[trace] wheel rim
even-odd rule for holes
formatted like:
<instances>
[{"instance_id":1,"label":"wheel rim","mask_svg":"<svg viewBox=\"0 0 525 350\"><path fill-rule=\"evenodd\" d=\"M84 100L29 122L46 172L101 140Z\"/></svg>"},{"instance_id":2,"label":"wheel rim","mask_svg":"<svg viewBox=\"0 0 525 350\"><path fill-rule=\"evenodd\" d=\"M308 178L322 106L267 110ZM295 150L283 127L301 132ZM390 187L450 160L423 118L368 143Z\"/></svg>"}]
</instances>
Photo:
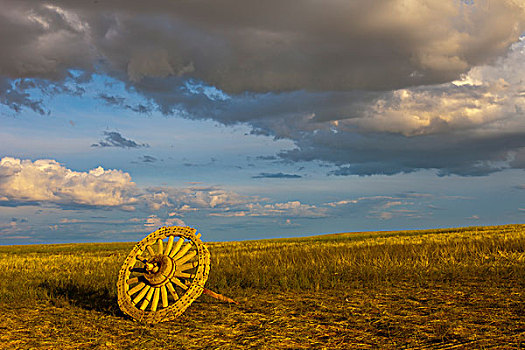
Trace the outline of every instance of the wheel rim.
<instances>
[{"instance_id":1,"label":"wheel rim","mask_svg":"<svg viewBox=\"0 0 525 350\"><path fill-rule=\"evenodd\" d=\"M174 226L170 227L163 227L155 231L136 244L126 259L119 273L119 278L117 283L119 307L127 314L137 320L148 323L154 323L172 320L184 312L189 306L202 292L209 273L210 263L210 257L209 252L193 228Z\"/></svg>"}]
</instances>

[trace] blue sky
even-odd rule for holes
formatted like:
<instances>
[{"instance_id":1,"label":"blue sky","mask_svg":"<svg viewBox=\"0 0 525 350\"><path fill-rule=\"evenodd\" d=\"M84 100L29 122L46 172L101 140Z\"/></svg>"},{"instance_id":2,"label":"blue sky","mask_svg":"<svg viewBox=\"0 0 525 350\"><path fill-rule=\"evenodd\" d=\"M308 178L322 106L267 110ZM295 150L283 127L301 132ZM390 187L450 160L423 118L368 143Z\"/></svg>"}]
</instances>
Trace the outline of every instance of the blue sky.
<instances>
[{"instance_id":1,"label":"blue sky","mask_svg":"<svg viewBox=\"0 0 525 350\"><path fill-rule=\"evenodd\" d=\"M515 1L390 1L325 1L322 6L314 1L244 1L242 6L233 1L163 2L145 8L142 2L116 0L90 6L82 2L0 1L0 44L4 53L0 59L0 244L111 241L135 241L164 224L196 226L209 241L301 236L325 233L521 223L525 222L525 69L525 6Z\"/></svg>"}]
</instances>

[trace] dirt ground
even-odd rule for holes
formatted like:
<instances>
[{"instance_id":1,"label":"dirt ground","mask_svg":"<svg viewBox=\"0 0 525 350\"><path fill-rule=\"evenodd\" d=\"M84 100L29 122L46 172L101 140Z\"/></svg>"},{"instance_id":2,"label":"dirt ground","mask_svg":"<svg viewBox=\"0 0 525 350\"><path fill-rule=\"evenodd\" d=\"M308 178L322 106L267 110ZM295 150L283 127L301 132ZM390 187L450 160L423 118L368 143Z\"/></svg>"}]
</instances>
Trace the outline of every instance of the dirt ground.
<instances>
[{"instance_id":1,"label":"dirt ground","mask_svg":"<svg viewBox=\"0 0 525 350\"><path fill-rule=\"evenodd\" d=\"M423 286L409 284L377 288L354 288L333 291L264 293L259 290L230 291L228 295L238 301L239 305L221 303L207 296L200 296L181 317L174 321L150 326L138 323L123 315L115 302L104 300L94 304L85 304L68 301L60 305L16 305L12 303L0 305L0 348L6 349L256 349L525 349L525 298L522 288L511 283L489 286L481 282L462 285L447 283Z\"/></svg>"}]
</instances>

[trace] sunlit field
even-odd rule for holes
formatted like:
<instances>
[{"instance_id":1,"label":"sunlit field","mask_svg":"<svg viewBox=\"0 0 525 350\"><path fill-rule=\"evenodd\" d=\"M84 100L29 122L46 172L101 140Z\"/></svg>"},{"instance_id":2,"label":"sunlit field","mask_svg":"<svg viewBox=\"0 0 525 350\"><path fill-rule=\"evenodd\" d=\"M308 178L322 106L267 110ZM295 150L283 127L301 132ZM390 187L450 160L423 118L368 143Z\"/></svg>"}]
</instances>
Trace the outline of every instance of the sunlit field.
<instances>
[{"instance_id":1,"label":"sunlit field","mask_svg":"<svg viewBox=\"0 0 525 350\"><path fill-rule=\"evenodd\" d=\"M149 326L138 323L125 316L118 308L116 285L118 270L135 243L75 244L0 247L0 348L125 348L246 349L387 349L410 348L433 349L520 349L525 347L525 225L394 232L351 233L300 238L218 243L207 243L213 263L206 287L237 300L239 305L225 304L202 294L176 321Z\"/></svg>"}]
</instances>

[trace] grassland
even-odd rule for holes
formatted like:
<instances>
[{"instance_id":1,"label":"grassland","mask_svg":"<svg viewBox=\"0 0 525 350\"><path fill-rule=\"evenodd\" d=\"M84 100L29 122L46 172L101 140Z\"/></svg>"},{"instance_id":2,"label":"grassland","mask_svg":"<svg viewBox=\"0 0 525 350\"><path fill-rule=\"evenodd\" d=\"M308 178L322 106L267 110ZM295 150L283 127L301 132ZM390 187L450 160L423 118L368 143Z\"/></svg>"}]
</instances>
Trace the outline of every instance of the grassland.
<instances>
[{"instance_id":1,"label":"grassland","mask_svg":"<svg viewBox=\"0 0 525 350\"><path fill-rule=\"evenodd\" d=\"M202 295L177 321L148 326L132 321L119 311L116 299L116 282L118 270L134 243L74 244L0 247L0 348L95 349L142 349L146 348L185 349L401 349L525 349L525 225L503 226L397 232L355 233L319 236L306 238L217 243L208 243L212 256L212 265L208 288L236 299L240 305L228 305Z\"/></svg>"}]
</instances>

